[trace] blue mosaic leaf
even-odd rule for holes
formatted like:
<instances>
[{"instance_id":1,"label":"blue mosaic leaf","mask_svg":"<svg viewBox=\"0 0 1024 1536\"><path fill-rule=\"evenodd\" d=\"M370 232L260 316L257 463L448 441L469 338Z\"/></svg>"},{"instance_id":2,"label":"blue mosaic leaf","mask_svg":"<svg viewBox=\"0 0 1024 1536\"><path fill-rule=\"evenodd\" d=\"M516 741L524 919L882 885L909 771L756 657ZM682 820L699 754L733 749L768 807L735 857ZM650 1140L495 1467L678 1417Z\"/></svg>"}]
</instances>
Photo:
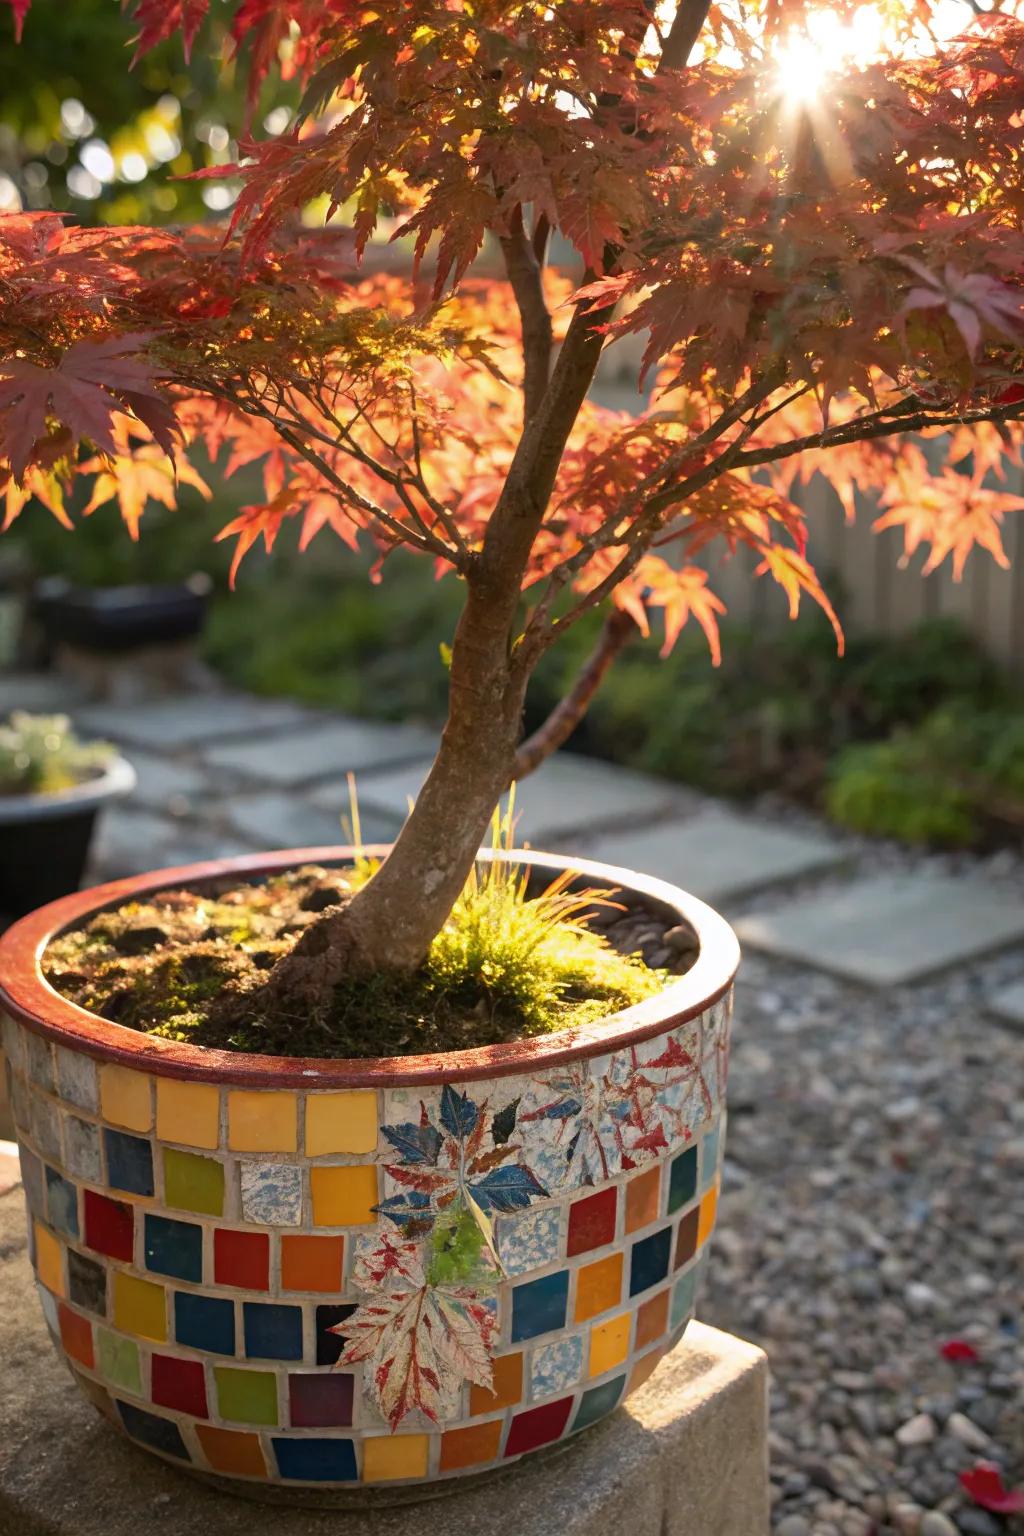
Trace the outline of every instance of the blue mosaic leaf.
<instances>
[{"instance_id":1,"label":"blue mosaic leaf","mask_svg":"<svg viewBox=\"0 0 1024 1536\"><path fill-rule=\"evenodd\" d=\"M579 1099L569 1096L561 1100L550 1104L541 1110L531 1114L530 1119L535 1120L569 1120L582 1112L582 1104Z\"/></svg>"},{"instance_id":2,"label":"blue mosaic leaf","mask_svg":"<svg viewBox=\"0 0 1024 1536\"><path fill-rule=\"evenodd\" d=\"M533 1199L546 1196L548 1192L529 1169L519 1165L508 1165L494 1168L481 1178L470 1185L474 1197L484 1210L508 1213L528 1208Z\"/></svg>"},{"instance_id":3,"label":"blue mosaic leaf","mask_svg":"<svg viewBox=\"0 0 1024 1536\"><path fill-rule=\"evenodd\" d=\"M458 1095L450 1085L445 1084L442 1091L440 1111L441 1124L448 1133L459 1140L464 1139L472 1133L477 1123L479 1112L476 1104L471 1101L465 1093Z\"/></svg>"},{"instance_id":4,"label":"blue mosaic leaf","mask_svg":"<svg viewBox=\"0 0 1024 1536\"><path fill-rule=\"evenodd\" d=\"M400 1155L402 1162L407 1165L427 1164L432 1165L436 1164L443 1142L441 1134L433 1125L410 1122L392 1126L381 1126L384 1136Z\"/></svg>"},{"instance_id":5,"label":"blue mosaic leaf","mask_svg":"<svg viewBox=\"0 0 1024 1536\"><path fill-rule=\"evenodd\" d=\"M413 1218L422 1218L430 1214L430 1195L421 1191L410 1191L397 1195L391 1196L373 1207L374 1212L401 1225Z\"/></svg>"}]
</instances>

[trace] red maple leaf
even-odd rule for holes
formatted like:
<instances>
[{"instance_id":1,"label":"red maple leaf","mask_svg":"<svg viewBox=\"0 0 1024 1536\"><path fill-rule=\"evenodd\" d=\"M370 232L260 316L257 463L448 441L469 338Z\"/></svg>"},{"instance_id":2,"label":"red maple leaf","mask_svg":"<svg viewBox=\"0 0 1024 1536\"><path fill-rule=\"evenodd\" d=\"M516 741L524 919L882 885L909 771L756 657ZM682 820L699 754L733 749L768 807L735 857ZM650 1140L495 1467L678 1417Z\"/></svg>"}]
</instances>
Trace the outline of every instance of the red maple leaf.
<instances>
[{"instance_id":1,"label":"red maple leaf","mask_svg":"<svg viewBox=\"0 0 1024 1536\"><path fill-rule=\"evenodd\" d=\"M25 18L31 5L31 0L6 0L13 10L15 27L15 39L20 42Z\"/></svg>"},{"instance_id":2,"label":"red maple leaf","mask_svg":"<svg viewBox=\"0 0 1024 1536\"><path fill-rule=\"evenodd\" d=\"M1008 1515L1024 1512L1024 1489L1008 1490L1003 1481L1000 1469L992 1462L977 1462L973 1468L958 1475L961 1484L974 1503L994 1513Z\"/></svg>"},{"instance_id":3,"label":"red maple leaf","mask_svg":"<svg viewBox=\"0 0 1024 1536\"><path fill-rule=\"evenodd\" d=\"M967 1341L959 1338L952 1338L942 1344L939 1351L943 1358L951 1362L971 1362L979 1359L979 1355L974 1346Z\"/></svg>"},{"instance_id":4,"label":"red maple leaf","mask_svg":"<svg viewBox=\"0 0 1024 1536\"><path fill-rule=\"evenodd\" d=\"M136 51L133 62L156 45L172 36L175 31L182 30L185 58L189 59L192 44L208 9L209 0L137 0L132 15L139 28L135 41Z\"/></svg>"}]
</instances>

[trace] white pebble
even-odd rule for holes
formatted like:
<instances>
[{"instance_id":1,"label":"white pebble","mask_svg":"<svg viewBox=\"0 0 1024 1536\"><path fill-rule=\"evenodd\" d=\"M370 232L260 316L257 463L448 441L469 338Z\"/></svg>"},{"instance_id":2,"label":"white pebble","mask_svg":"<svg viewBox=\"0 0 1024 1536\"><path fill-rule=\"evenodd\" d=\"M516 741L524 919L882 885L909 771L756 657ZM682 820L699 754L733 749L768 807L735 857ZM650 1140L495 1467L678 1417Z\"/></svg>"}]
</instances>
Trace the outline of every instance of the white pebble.
<instances>
[{"instance_id":1,"label":"white pebble","mask_svg":"<svg viewBox=\"0 0 1024 1536\"><path fill-rule=\"evenodd\" d=\"M967 1447L980 1450L987 1449L990 1443L988 1435L966 1415L960 1412L954 1412L949 1417L945 1424L946 1431L952 1435Z\"/></svg>"},{"instance_id":2,"label":"white pebble","mask_svg":"<svg viewBox=\"0 0 1024 1536\"><path fill-rule=\"evenodd\" d=\"M928 1444L936 1438L937 1427L933 1418L928 1413L920 1413L908 1420L895 1431L895 1438L899 1445L906 1448Z\"/></svg>"},{"instance_id":3,"label":"white pebble","mask_svg":"<svg viewBox=\"0 0 1024 1536\"><path fill-rule=\"evenodd\" d=\"M940 1511L930 1511L925 1513L919 1528L919 1536L960 1536L957 1527L949 1517Z\"/></svg>"}]
</instances>

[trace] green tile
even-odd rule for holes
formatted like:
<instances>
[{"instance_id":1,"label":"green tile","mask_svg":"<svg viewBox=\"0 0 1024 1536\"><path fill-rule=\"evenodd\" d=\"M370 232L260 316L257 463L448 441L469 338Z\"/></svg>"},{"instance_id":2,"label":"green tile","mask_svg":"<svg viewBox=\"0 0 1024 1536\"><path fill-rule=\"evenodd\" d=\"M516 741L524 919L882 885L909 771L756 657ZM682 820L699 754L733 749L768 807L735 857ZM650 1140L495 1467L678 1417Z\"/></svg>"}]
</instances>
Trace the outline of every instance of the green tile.
<instances>
[{"instance_id":1,"label":"green tile","mask_svg":"<svg viewBox=\"0 0 1024 1536\"><path fill-rule=\"evenodd\" d=\"M216 1381L219 1411L223 1418L244 1423L276 1426L279 1421L278 1414L276 1377L273 1373L229 1367L215 1366L214 1373Z\"/></svg>"},{"instance_id":2,"label":"green tile","mask_svg":"<svg viewBox=\"0 0 1024 1536\"><path fill-rule=\"evenodd\" d=\"M223 1164L216 1160L194 1154L167 1148L164 1153L165 1202L172 1208L216 1216L223 1215L225 1177Z\"/></svg>"},{"instance_id":3,"label":"green tile","mask_svg":"<svg viewBox=\"0 0 1024 1536\"><path fill-rule=\"evenodd\" d=\"M131 1339L100 1329L98 1333L99 1343L99 1369L104 1378L112 1384L140 1396L142 1391L139 1352L136 1343Z\"/></svg>"}]
</instances>

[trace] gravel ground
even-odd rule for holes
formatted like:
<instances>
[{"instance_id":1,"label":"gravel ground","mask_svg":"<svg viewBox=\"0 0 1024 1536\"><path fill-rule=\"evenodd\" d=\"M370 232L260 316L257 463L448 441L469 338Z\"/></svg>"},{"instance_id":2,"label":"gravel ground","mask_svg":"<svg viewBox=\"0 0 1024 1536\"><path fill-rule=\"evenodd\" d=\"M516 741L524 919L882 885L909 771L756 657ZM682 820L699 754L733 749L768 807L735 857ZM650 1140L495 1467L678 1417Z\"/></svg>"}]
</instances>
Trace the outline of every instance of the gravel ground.
<instances>
[{"instance_id":1,"label":"gravel ground","mask_svg":"<svg viewBox=\"0 0 1024 1536\"><path fill-rule=\"evenodd\" d=\"M1000 1518L968 1502L956 1475L980 1459L999 1463L1009 1486L1024 1484L1024 1349L1021 1338L1024 1251L1024 1039L984 1018L982 994L1020 974L1020 956L1011 953L924 985L878 995L791 965L747 956L738 985L725 1189L701 1318L761 1344L772 1362L773 1528L781 1536L1022 1536L1024 1517ZM951 1337L969 1340L980 1353L977 1363L948 1364L939 1347Z\"/></svg>"}]
</instances>

